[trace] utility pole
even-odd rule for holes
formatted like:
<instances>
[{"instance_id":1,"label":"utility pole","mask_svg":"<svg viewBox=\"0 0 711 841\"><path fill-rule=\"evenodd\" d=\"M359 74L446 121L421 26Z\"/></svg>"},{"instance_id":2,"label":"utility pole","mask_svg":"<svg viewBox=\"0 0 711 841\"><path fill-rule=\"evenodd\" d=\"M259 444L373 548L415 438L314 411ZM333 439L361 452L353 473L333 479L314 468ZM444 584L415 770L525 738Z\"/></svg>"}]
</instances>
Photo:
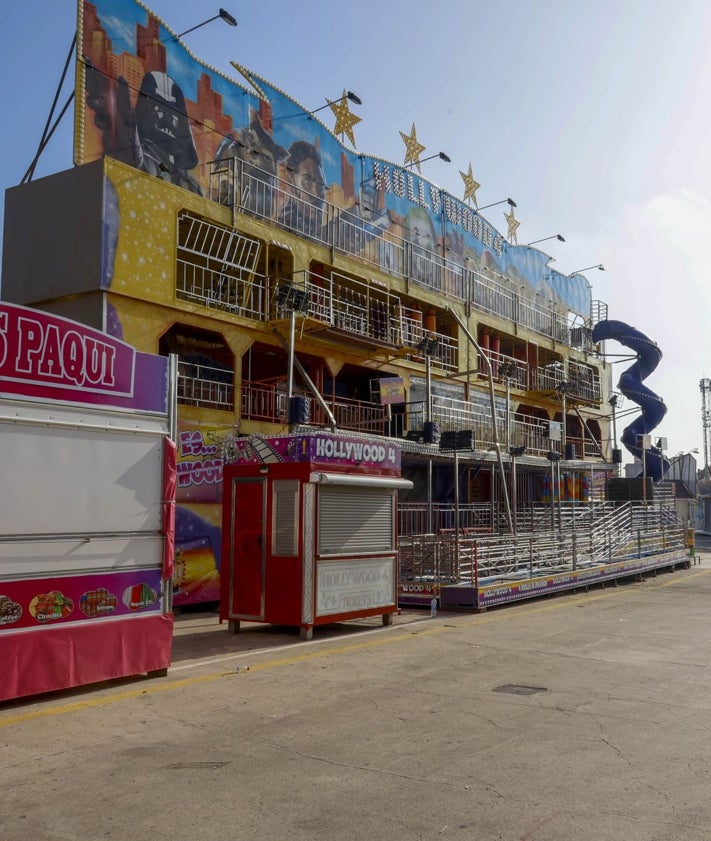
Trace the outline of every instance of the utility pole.
<instances>
[{"instance_id":1,"label":"utility pole","mask_svg":"<svg viewBox=\"0 0 711 841\"><path fill-rule=\"evenodd\" d=\"M704 465L705 469L709 467L709 459L711 448L711 379L705 378L700 380L700 389L702 397L702 419L703 441Z\"/></svg>"}]
</instances>

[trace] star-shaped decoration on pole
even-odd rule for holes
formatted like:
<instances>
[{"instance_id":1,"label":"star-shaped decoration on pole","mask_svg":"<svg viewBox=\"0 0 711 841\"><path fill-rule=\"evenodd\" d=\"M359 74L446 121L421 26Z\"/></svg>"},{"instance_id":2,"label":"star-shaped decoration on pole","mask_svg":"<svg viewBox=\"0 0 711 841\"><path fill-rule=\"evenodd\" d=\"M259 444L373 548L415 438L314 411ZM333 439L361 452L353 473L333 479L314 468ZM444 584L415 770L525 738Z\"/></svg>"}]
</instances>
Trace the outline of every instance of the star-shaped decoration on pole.
<instances>
[{"instance_id":1,"label":"star-shaped decoration on pole","mask_svg":"<svg viewBox=\"0 0 711 841\"><path fill-rule=\"evenodd\" d=\"M508 224L508 240L513 244L517 244L517 228L521 225L519 221L515 219L515 211L512 206L510 214L504 213L506 219Z\"/></svg>"},{"instance_id":2,"label":"star-shaped decoration on pole","mask_svg":"<svg viewBox=\"0 0 711 841\"><path fill-rule=\"evenodd\" d=\"M406 152L404 161L404 165L412 164L416 165L419 173L421 174L420 158L426 147L419 143L417 139L415 123L413 122L410 135L407 135L401 131L399 132L406 147Z\"/></svg>"},{"instance_id":3,"label":"star-shaped decoration on pole","mask_svg":"<svg viewBox=\"0 0 711 841\"><path fill-rule=\"evenodd\" d=\"M346 90L344 89L342 97L335 102L329 102L329 105L336 118L336 123L334 129L334 134L342 136L344 134L347 136L352 146L356 148L353 130L354 126L363 119L350 111Z\"/></svg>"},{"instance_id":4,"label":"star-shaped decoration on pole","mask_svg":"<svg viewBox=\"0 0 711 841\"><path fill-rule=\"evenodd\" d=\"M471 200L474 206L478 208L478 203L476 197L476 192L480 185L474 178L472 172L472 166L470 161L467 173L460 171L460 176L462 177L465 187L463 198L463 201Z\"/></svg>"}]
</instances>

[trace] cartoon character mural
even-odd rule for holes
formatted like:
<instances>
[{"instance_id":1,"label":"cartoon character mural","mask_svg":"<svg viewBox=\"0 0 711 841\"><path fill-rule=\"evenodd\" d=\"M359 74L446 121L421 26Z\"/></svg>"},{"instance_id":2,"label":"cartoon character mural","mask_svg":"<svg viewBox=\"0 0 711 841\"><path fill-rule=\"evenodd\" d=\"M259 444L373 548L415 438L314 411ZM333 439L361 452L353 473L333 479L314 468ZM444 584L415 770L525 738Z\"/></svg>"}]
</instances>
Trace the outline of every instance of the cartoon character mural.
<instances>
[{"instance_id":1,"label":"cartoon character mural","mask_svg":"<svg viewBox=\"0 0 711 841\"><path fill-rule=\"evenodd\" d=\"M200 194L203 190L189 171L198 166L199 160L187 114L184 95L178 83L164 72L150 71L143 76L135 107L131 104L131 92L125 78L121 75L114 81L101 72L86 59L86 105L93 113L93 123L101 132L104 153L167 181Z\"/></svg>"},{"instance_id":2,"label":"cartoon character mural","mask_svg":"<svg viewBox=\"0 0 711 841\"><path fill-rule=\"evenodd\" d=\"M138 0L99 0L79 3L80 48L83 58L79 65L77 102L83 103L77 123L75 161L80 164L108 154L187 189L216 197L226 205L236 201L240 209L317 239L340 237L349 252L358 253L396 276L413 270L415 279L442 289L458 275L448 263L454 254L469 256L468 268L489 265L494 275L505 275L534 295L545 277L545 294L587 319L590 312L590 288L583 276L562 276L549 266L550 257L536 249L512 244L478 211L406 167L349 149L320 119L267 80L233 62L241 81L226 76L196 59L170 30ZM214 190L214 163L232 160L236 163L235 179Z\"/></svg>"},{"instance_id":3,"label":"cartoon character mural","mask_svg":"<svg viewBox=\"0 0 711 841\"><path fill-rule=\"evenodd\" d=\"M138 156L137 165L142 170L197 193L202 193L200 186L189 171L197 166L199 160L186 110L184 95L176 81L163 72L151 71L144 76L141 86L135 111Z\"/></svg>"},{"instance_id":4,"label":"cartoon character mural","mask_svg":"<svg viewBox=\"0 0 711 841\"><path fill-rule=\"evenodd\" d=\"M441 289L442 283L442 265L438 262L437 247L437 238L433 222L425 209L419 206L414 206L408 211L405 221L405 238L410 244L410 276L436 289Z\"/></svg>"},{"instance_id":5,"label":"cartoon character mural","mask_svg":"<svg viewBox=\"0 0 711 841\"><path fill-rule=\"evenodd\" d=\"M288 175L288 193L278 215L278 223L314 238L319 238L325 223L325 217L323 211L326 189L326 181L322 166L322 160L317 145L300 140L291 144L285 165Z\"/></svg>"},{"instance_id":6,"label":"cartoon character mural","mask_svg":"<svg viewBox=\"0 0 711 841\"><path fill-rule=\"evenodd\" d=\"M275 185L277 177L277 165L287 157L288 153L284 147L278 145L264 127L258 111L251 109L249 125L228 134L221 140L215 154L215 161L226 161L234 160L238 165L237 177L239 185L239 196L231 196L228 182L222 181L219 200L223 204L231 205L235 201L239 201L241 207L264 218L273 218L273 189L268 189Z\"/></svg>"}]
</instances>

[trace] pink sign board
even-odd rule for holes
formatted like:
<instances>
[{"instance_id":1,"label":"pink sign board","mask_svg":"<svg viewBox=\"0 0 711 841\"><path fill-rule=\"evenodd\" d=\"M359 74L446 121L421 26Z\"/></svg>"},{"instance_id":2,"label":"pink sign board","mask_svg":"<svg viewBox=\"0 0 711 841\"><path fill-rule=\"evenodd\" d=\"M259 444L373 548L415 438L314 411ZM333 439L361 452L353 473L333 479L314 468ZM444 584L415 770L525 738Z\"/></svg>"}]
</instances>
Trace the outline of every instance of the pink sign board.
<instances>
[{"instance_id":1,"label":"pink sign board","mask_svg":"<svg viewBox=\"0 0 711 841\"><path fill-rule=\"evenodd\" d=\"M167 412L168 359L138 352L130 346L99 331L69 320L37 310L0 302L0 393L38 399L120 407L150 411Z\"/></svg>"},{"instance_id":2,"label":"pink sign board","mask_svg":"<svg viewBox=\"0 0 711 841\"><path fill-rule=\"evenodd\" d=\"M250 463L313 462L354 468L382 474L399 473L401 468L401 450L398 446L383 439L367 439L327 433L317 434L299 434L269 438L255 435L234 439L225 455L228 463Z\"/></svg>"}]
</instances>

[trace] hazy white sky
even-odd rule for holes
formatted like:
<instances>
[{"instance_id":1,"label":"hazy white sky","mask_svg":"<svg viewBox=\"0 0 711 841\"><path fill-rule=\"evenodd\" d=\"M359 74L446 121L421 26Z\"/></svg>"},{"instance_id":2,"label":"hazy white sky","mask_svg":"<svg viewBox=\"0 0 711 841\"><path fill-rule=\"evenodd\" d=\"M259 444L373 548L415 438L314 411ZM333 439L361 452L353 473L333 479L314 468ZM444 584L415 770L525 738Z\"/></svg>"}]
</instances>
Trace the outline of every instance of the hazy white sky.
<instances>
[{"instance_id":1,"label":"hazy white sky","mask_svg":"<svg viewBox=\"0 0 711 841\"><path fill-rule=\"evenodd\" d=\"M596 298L608 303L610 318L627 322L657 342L665 356L647 383L668 405L668 415L653 434L667 437L670 455L698 447L703 464L700 379L711 374L711 294L706 266L711 218L711 179L709 99L711 88L711 4L706 0L682 0L671 7L657 0L514 0L502 5L465 0L359 0L350 4L337 0L240 0L239 6L221 2L240 22L235 29L218 20L184 37L195 56L232 77L231 59L242 63L312 109L350 88L363 99L355 134L357 150L402 163L405 151L399 132L409 133L413 121L426 155L446 151L453 163L434 160L423 164L423 174L457 197L463 194L462 172L471 164L481 206L511 196L517 203L519 244L560 233L567 241L541 244L564 274L602 262L607 270L586 272ZM74 0L27 0L6 5L0 37L0 94L6 108L1 142L0 186L3 190L20 182L40 139L77 22ZM218 8L185 0L155 0L147 5L178 33L218 12ZM72 110L42 156L35 178L72 166ZM493 208L486 216L505 236L504 208ZM608 342L608 351L624 354L624 348ZM625 366L616 363L614 381ZM71 91L66 84L60 106Z\"/></svg>"}]
</instances>

